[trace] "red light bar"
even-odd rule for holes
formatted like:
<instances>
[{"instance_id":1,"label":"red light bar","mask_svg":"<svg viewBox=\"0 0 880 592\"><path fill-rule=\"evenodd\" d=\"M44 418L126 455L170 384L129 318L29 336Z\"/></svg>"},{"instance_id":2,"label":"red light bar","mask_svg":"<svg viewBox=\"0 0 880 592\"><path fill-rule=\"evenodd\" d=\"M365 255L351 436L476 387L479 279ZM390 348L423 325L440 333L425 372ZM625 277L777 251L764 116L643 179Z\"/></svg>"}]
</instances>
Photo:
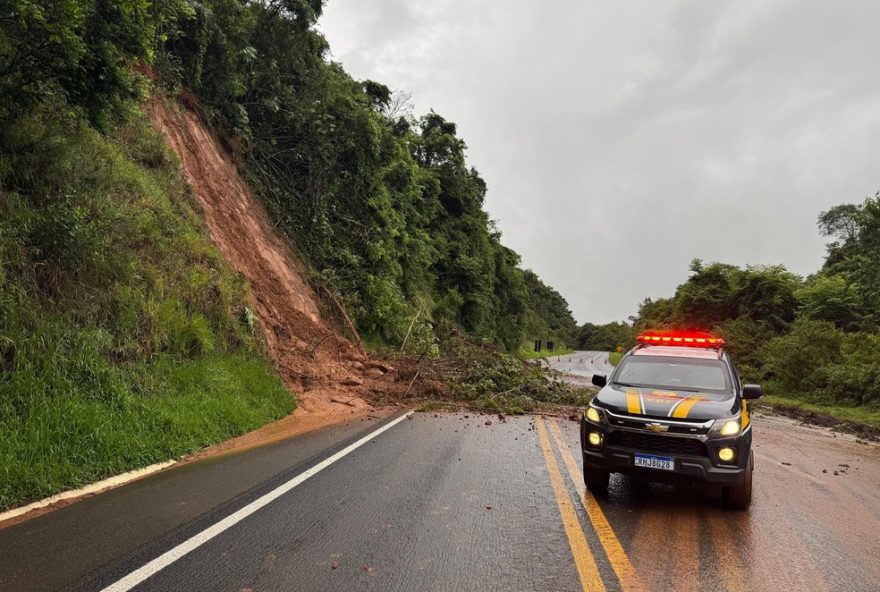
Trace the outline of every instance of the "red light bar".
<instances>
[{"instance_id":1,"label":"red light bar","mask_svg":"<svg viewBox=\"0 0 880 592\"><path fill-rule=\"evenodd\" d=\"M725 344L724 339L704 332L682 331L647 331L638 336L637 340L641 343L646 344L690 347L719 347Z\"/></svg>"}]
</instances>

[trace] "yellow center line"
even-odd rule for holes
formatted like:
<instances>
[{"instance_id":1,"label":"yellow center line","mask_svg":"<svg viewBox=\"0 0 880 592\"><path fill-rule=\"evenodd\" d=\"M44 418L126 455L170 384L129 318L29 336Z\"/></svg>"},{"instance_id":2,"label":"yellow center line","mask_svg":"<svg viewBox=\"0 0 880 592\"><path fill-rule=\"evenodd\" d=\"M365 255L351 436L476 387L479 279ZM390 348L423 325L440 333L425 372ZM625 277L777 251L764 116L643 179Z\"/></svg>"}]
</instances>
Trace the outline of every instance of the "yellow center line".
<instances>
[{"instance_id":1,"label":"yellow center line","mask_svg":"<svg viewBox=\"0 0 880 592\"><path fill-rule=\"evenodd\" d=\"M599 574L598 568L588 545L574 506L566 488L563 477L559 469L546 428L541 417L536 415L535 421L548 470L551 483L561 515L563 524L574 559L583 590L587 591L605 592L605 587Z\"/></svg>"},{"instance_id":2,"label":"yellow center line","mask_svg":"<svg viewBox=\"0 0 880 592\"><path fill-rule=\"evenodd\" d=\"M563 461L574 484L594 529L619 580L622 591L642 591L646 589L629 559L596 499L585 487L575 460L570 451L569 447L565 445L559 426L555 421L550 421L551 431L562 456Z\"/></svg>"}]
</instances>

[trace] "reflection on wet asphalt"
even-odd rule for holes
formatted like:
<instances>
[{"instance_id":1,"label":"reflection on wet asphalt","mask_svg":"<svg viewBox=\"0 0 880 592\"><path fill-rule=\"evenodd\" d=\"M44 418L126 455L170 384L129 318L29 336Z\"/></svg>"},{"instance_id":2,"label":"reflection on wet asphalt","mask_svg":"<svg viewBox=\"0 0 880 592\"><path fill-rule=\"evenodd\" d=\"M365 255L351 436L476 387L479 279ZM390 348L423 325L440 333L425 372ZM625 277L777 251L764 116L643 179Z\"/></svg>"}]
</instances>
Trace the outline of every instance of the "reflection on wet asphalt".
<instances>
[{"instance_id":1,"label":"reflection on wet asphalt","mask_svg":"<svg viewBox=\"0 0 880 592\"><path fill-rule=\"evenodd\" d=\"M748 512L734 512L721 508L716 492L635 482L619 475L613 476L608 496L598 501L647 587L658 590L880 590L880 451L875 444L858 443L854 438L833 435L826 430L798 425L783 417L757 415L755 421L756 474L753 505ZM577 424L563 421L570 449L578 451ZM850 465L844 475L842 465Z\"/></svg>"}]
</instances>

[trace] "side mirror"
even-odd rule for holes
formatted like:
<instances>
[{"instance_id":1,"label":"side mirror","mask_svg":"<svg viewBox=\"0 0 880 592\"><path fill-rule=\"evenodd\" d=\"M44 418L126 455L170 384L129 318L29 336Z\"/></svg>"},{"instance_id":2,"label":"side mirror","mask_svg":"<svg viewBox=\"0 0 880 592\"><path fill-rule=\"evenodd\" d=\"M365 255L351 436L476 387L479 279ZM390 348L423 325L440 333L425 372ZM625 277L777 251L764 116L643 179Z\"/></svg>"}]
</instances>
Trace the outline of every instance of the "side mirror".
<instances>
[{"instance_id":1,"label":"side mirror","mask_svg":"<svg viewBox=\"0 0 880 592\"><path fill-rule=\"evenodd\" d=\"M592 384L599 387L604 387L607 382L607 376L604 374L593 374L592 379Z\"/></svg>"},{"instance_id":2,"label":"side mirror","mask_svg":"<svg viewBox=\"0 0 880 592\"><path fill-rule=\"evenodd\" d=\"M744 384L742 390L742 395L743 399L750 400L758 399L764 395L763 390L761 386L756 384Z\"/></svg>"}]
</instances>

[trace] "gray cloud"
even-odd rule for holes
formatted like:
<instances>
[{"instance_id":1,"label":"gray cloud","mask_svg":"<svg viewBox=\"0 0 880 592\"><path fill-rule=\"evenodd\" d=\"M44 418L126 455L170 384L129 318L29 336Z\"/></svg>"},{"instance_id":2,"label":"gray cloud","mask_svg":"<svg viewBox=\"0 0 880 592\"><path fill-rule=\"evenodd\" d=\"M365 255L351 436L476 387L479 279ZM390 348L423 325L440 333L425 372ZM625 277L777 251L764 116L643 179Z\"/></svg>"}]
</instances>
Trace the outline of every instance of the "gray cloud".
<instances>
[{"instance_id":1,"label":"gray cloud","mask_svg":"<svg viewBox=\"0 0 880 592\"><path fill-rule=\"evenodd\" d=\"M825 248L814 223L819 212L841 202L858 201L880 189L880 71L875 63L880 51L880 3L848 1L630 2L443 0L330 0L321 23L335 56L354 77L376 79L392 87L413 92L418 113L432 108L457 124L469 147L469 158L488 182L487 210L499 223L505 243L522 254L524 262L567 297L579 322L623 319L635 312L641 298L669 295L684 278L693 257L739 264L781 263L801 275L819 267Z\"/></svg>"}]
</instances>

